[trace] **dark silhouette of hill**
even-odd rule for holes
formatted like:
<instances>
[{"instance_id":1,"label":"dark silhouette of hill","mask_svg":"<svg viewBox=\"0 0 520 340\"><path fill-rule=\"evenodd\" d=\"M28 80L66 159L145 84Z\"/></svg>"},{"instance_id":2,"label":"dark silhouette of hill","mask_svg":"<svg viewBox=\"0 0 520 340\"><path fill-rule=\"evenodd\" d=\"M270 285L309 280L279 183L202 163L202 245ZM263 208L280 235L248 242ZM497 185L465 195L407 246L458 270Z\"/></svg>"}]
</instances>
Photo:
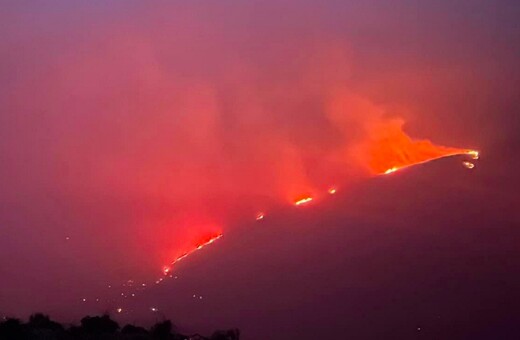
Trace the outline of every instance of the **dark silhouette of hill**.
<instances>
[{"instance_id":1,"label":"dark silhouette of hill","mask_svg":"<svg viewBox=\"0 0 520 340\"><path fill-rule=\"evenodd\" d=\"M215 331L212 336L206 337L198 334L188 335L178 332L170 320L165 320L157 323L148 330L142 327L129 324L121 328L117 322L111 319L109 315L95 316L86 316L82 318L79 326L74 326L66 327L52 320L46 315L37 313L30 316L29 321L25 323L18 319L14 318L5 318L0 323L0 339L5 340L71 340L75 339L88 340L146 340L150 339L157 340L238 340L240 333L238 329L224 330Z\"/></svg>"}]
</instances>

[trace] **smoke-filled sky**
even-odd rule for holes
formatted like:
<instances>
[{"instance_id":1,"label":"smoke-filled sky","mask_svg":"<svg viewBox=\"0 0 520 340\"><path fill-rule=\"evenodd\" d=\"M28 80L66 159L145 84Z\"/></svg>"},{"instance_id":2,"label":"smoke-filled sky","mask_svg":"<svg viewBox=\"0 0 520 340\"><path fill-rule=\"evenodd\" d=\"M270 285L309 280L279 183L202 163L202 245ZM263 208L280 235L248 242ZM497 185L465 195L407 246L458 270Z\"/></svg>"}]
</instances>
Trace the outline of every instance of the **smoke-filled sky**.
<instances>
[{"instance_id":1,"label":"smoke-filled sky","mask_svg":"<svg viewBox=\"0 0 520 340\"><path fill-rule=\"evenodd\" d=\"M518 172L520 64L520 5L514 1L248 1L14 1L1 4L0 21L0 314L22 316L39 310L67 323L87 314L123 309L119 320L145 324L159 317L148 309L154 307L185 330L206 331L220 327L240 327L245 339L321 338L340 334L371 338L385 334L399 334L402 339L429 331L430 336L495 334L496 328L508 333L518 319L507 313L520 305L514 286L518 284L519 252ZM210 237L222 233L225 237L185 260L174 272L177 277L129 298L120 298L121 283L155 281L164 266ZM462 167L460 156L424 164L387 176L377 176L388 169L413 164L448 153L476 149L482 156L472 171ZM294 200L313 196L313 205L294 208ZM339 190L333 198L325 193L333 186ZM259 212L265 212L264 220L254 221Z\"/></svg>"}]
</instances>

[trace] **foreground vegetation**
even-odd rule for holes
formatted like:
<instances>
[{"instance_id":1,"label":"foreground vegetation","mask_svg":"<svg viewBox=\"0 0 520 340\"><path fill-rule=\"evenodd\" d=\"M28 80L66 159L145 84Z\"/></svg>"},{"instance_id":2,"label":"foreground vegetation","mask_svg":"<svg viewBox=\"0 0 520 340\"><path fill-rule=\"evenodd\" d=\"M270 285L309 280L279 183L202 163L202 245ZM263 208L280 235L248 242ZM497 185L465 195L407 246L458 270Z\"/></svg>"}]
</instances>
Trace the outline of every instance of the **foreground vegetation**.
<instances>
[{"instance_id":1,"label":"foreground vegetation","mask_svg":"<svg viewBox=\"0 0 520 340\"><path fill-rule=\"evenodd\" d=\"M121 340L146 340L150 339L173 340L239 340L239 330L235 329L223 331L216 331L209 338L198 334L190 335L185 335L177 332L171 321L167 320L157 323L149 329L129 324L121 328L117 322L111 319L109 315L97 316L87 316L82 319L79 326L66 327L52 320L46 315L37 313L31 316L27 323L22 323L19 319L7 318L0 322L0 339L5 340L71 340L75 339L88 340L110 340L114 339Z\"/></svg>"}]
</instances>

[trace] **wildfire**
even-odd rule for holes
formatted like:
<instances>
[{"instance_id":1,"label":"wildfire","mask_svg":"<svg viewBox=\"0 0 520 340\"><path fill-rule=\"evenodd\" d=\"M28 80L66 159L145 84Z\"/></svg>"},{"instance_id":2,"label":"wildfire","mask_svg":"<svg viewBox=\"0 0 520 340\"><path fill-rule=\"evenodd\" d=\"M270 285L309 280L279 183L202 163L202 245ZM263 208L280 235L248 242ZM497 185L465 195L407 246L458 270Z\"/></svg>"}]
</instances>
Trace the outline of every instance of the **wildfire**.
<instances>
[{"instance_id":1,"label":"wildfire","mask_svg":"<svg viewBox=\"0 0 520 340\"><path fill-rule=\"evenodd\" d=\"M467 155L471 156L472 159L477 160L479 159L479 152L474 150L464 150L461 152L451 153L441 156L429 159L419 162L413 163L400 167L393 167L388 169L382 173L381 174L387 175L395 172L403 168L432 161L432 160L459 155ZM462 164L467 168L469 169L473 169L475 167L474 163L468 161L464 161Z\"/></svg>"},{"instance_id":2,"label":"wildfire","mask_svg":"<svg viewBox=\"0 0 520 340\"><path fill-rule=\"evenodd\" d=\"M219 233L205 238L200 242L195 244L195 248L190 251L184 253L178 257L173 261L172 260L172 265L178 262L192 254L196 251L202 249L206 246L213 243L214 242L222 237L224 235L221 233ZM163 273L166 275L170 274L172 269L172 268L167 266L163 268Z\"/></svg>"},{"instance_id":3,"label":"wildfire","mask_svg":"<svg viewBox=\"0 0 520 340\"><path fill-rule=\"evenodd\" d=\"M398 140L385 140L389 144L382 145L381 153L384 157L376 162L371 163L372 169L380 171L375 175L386 175L391 174L399 170L419 164L429 162L436 159L458 155L465 155L470 157L474 160L479 159L479 152L475 150L450 148L441 146L437 146L428 141L417 141L413 140L400 131L402 135L398 136ZM213 243L222 237L223 233L217 233L203 239L194 245L192 249L183 253L171 262L170 266L164 266L162 270L165 277L173 277L172 273L175 264L208 245ZM301 206L313 201L313 197L309 196L301 196L293 202L295 206ZM468 161L462 161L463 166L469 169L474 169L475 163ZM265 212L258 212L255 218L257 222L265 219ZM336 187L329 187L326 192L331 195L338 193ZM379 170L387 163L399 165L388 167L384 170ZM161 276L155 283L160 284L165 279ZM154 312L158 310L153 306L150 310ZM119 308L115 311L121 313L123 309ZM403 149L397 149L395 145L403 147ZM83 299L84 303L87 300ZM142 284L143 287L147 285Z\"/></svg>"},{"instance_id":4,"label":"wildfire","mask_svg":"<svg viewBox=\"0 0 520 340\"><path fill-rule=\"evenodd\" d=\"M358 148L353 151L355 156L367 167L373 175L388 175L408 167L432 161L437 159L459 155L465 156L474 160L478 160L480 156L479 151L468 149L462 149L437 145L428 140L412 139L402 129L403 122L399 120L385 121L369 128L369 138L360 144ZM162 271L165 279L172 276L174 265L196 252L213 243L222 237L222 233L217 233L196 242L191 249L183 253L173 260L169 266L163 266ZM296 198L293 204L297 206L306 205L313 201L313 197L307 194ZM259 211L255 217L256 222L264 220L266 215L264 211ZM472 161L462 161L463 166L470 170L476 167ZM336 194L338 189L334 186L330 186L326 191L330 196ZM156 281L157 285L163 281L163 276ZM152 306L151 311L157 311Z\"/></svg>"},{"instance_id":5,"label":"wildfire","mask_svg":"<svg viewBox=\"0 0 520 340\"><path fill-rule=\"evenodd\" d=\"M478 151L474 150L438 145L426 139L415 139L407 135L403 129L404 121L400 119L381 119L375 122L372 122L366 126L368 136L359 146L355 151L356 157L374 174L389 174L407 167L446 157L458 155L467 155L474 159L478 159L479 155Z\"/></svg>"}]
</instances>

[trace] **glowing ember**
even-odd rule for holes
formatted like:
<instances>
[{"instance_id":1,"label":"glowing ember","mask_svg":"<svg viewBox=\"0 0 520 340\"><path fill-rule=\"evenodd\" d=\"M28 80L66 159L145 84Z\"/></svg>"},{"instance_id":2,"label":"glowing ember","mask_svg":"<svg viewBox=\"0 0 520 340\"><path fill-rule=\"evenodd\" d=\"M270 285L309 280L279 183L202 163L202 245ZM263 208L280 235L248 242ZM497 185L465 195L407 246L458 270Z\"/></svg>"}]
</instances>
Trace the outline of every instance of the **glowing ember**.
<instances>
[{"instance_id":1,"label":"glowing ember","mask_svg":"<svg viewBox=\"0 0 520 340\"><path fill-rule=\"evenodd\" d=\"M467 161L465 161L461 163L465 166L465 167L469 169L472 169L476 166L472 163Z\"/></svg>"},{"instance_id":2,"label":"glowing ember","mask_svg":"<svg viewBox=\"0 0 520 340\"><path fill-rule=\"evenodd\" d=\"M475 150L470 150L466 152L467 154L471 156L471 158L475 160L479 159L479 152Z\"/></svg>"},{"instance_id":3,"label":"glowing ember","mask_svg":"<svg viewBox=\"0 0 520 340\"><path fill-rule=\"evenodd\" d=\"M180 261L189 255L187 254L189 253L183 253L183 254L173 261L173 263L179 262Z\"/></svg>"},{"instance_id":4,"label":"glowing ember","mask_svg":"<svg viewBox=\"0 0 520 340\"><path fill-rule=\"evenodd\" d=\"M333 187L329 189L328 192L328 193L332 195L336 193L337 191L337 189Z\"/></svg>"},{"instance_id":5,"label":"glowing ember","mask_svg":"<svg viewBox=\"0 0 520 340\"><path fill-rule=\"evenodd\" d=\"M264 219L265 215L265 214L261 212L262 213L258 213L256 217L256 220L259 221Z\"/></svg>"},{"instance_id":6,"label":"glowing ember","mask_svg":"<svg viewBox=\"0 0 520 340\"><path fill-rule=\"evenodd\" d=\"M293 203L297 206L306 204L312 201L314 199L311 197L307 197L300 199L294 202L296 203Z\"/></svg>"},{"instance_id":7,"label":"glowing ember","mask_svg":"<svg viewBox=\"0 0 520 340\"><path fill-rule=\"evenodd\" d=\"M391 167L393 168L388 169L383 173L386 174L390 174L395 172L400 169L396 167Z\"/></svg>"}]
</instances>

